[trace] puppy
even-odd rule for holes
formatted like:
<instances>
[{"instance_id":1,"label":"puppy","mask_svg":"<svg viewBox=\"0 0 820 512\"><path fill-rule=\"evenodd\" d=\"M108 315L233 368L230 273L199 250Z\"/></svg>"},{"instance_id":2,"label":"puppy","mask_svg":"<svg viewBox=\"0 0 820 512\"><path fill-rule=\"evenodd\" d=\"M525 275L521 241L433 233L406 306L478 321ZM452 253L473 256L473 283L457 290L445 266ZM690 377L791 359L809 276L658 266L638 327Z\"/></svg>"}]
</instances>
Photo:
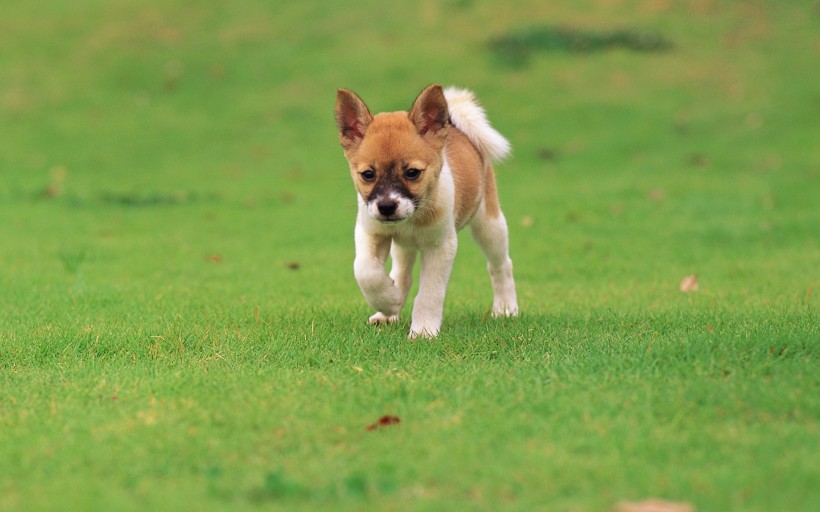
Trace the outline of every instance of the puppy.
<instances>
[{"instance_id":1,"label":"puppy","mask_svg":"<svg viewBox=\"0 0 820 512\"><path fill-rule=\"evenodd\" d=\"M457 248L457 231L469 224L473 235L486 257L494 297L493 316L517 316L518 308L511 260L508 253L508 229L498 201L492 163L506 156L510 149L508 141L490 126L482 109L469 91L432 85L422 91L408 111L372 114L364 102L352 91L338 90L335 112L340 141L358 194L358 214L355 229L355 249L354 274L366 301L376 312L368 319L372 325L397 322L411 286L413 268L418 252L421 260L419 291L414 301L409 337L436 337L440 331L446 290ZM385 269L388 253L392 262L390 274Z\"/></svg>"}]
</instances>

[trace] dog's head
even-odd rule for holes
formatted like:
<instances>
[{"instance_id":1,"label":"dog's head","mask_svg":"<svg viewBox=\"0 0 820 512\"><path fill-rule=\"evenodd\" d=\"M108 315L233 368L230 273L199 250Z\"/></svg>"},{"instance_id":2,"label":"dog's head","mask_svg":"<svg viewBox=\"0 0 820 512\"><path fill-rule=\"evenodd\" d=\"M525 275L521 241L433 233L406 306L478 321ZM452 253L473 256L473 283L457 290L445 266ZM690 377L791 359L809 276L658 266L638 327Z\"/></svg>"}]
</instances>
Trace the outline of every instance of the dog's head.
<instances>
[{"instance_id":1,"label":"dog's head","mask_svg":"<svg viewBox=\"0 0 820 512\"><path fill-rule=\"evenodd\" d=\"M396 223L412 218L415 213L425 206L435 187L443 166L442 151L448 133L449 119L447 103L440 85L430 85L418 96L409 112L394 112L372 115L364 102L354 93L343 89L338 91L335 112L340 142L344 150L357 191L367 206L367 213L373 218L384 223Z\"/></svg>"}]
</instances>

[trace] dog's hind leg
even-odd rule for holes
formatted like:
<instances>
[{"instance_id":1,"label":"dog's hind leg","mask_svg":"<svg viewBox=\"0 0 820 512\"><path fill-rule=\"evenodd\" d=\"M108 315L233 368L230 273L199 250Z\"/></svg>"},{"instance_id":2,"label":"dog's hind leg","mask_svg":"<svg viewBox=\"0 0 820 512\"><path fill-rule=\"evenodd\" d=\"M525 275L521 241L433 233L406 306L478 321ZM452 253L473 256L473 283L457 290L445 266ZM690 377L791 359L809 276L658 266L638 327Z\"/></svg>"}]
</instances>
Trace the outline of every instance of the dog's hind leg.
<instances>
[{"instance_id":1,"label":"dog's hind leg","mask_svg":"<svg viewBox=\"0 0 820 512\"><path fill-rule=\"evenodd\" d=\"M491 170L488 174L488 179L484 202L471 223L471 231L474 238L480 246L487 260L487 267L490 277L494 297L493 304L493 316L515 316L519 313L514 280L512 262L509 256L508 239L508 230L505 218L498 206L493 176Z\"/></svg>"}]
</instances>

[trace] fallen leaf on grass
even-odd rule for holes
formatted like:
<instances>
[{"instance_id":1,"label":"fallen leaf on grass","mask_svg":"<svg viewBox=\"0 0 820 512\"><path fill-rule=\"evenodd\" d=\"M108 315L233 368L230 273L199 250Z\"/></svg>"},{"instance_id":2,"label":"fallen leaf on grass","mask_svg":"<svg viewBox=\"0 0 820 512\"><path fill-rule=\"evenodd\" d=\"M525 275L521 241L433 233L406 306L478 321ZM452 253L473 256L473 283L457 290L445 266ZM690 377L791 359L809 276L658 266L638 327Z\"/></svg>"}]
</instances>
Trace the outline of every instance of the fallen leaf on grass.
<instances>
[{"instance_id":1,"label":"fallen leaf on grass","mask_svg":"<svg viewBox=\"0 0 820 512\"><path fill-rule=\"evenodd\" d=\"M697 291L699 288L699 286L696 273L683 278L679 285L680 291L685 293Z\"/></svg>"},{"instance_id":2,"label":"fallen leaf on grass","mask_svg":"<svg viewBox=\"0 0 820 512\"><path fill-rule=\"evenodd\" d=\"M373 431L379 428L400 424L400 418L396 416L389 415L385 415L381 417L375 422L369 425L366 428L367 431Z\"/></svg>"},{"instance_id":3,"label":"fallen leaf on grass","mask_svg":"<svg viewBox=\"0 0 820 512\"><path fill-rule=\"evenodd\" d=\"M673 502L655 499L650 499L638 502L619 502L615 509L616 512L694 512L694 508L691 504L682 502Z\"/></svg>"}]
</instances>

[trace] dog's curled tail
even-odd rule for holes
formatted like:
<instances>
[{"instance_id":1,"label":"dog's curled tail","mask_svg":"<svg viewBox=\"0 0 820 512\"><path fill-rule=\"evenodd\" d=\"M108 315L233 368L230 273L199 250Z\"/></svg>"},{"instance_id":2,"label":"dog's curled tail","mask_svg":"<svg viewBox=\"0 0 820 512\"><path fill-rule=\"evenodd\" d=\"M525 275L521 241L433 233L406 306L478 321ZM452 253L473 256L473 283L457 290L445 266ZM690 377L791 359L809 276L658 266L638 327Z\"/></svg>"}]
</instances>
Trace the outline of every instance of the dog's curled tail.
<instances>
[{"instance_id":1,"label":"dog's curled tail","mask_svg":"<svg viewBox=\"0 0 820 512\"><path fill-rule=\"evenodd\" d=\"M451 87L444 89L444 96L447 101L450 117L452 124L464 133L477 148L487 161L499 161L508 156L511 150L508 140L492 127L486 117L484 110L478 103L473 93L468 90Z\"/></svg>"}]
</instances>

